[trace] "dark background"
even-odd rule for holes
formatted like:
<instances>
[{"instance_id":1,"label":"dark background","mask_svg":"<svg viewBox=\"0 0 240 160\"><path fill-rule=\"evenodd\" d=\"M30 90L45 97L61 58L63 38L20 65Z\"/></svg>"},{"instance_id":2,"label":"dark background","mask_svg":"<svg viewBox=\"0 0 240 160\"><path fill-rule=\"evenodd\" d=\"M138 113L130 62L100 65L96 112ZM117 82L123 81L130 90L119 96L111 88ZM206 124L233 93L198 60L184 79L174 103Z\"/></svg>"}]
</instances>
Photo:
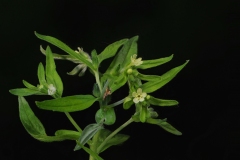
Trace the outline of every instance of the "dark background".
<instances>
[{"instance_id":1,"label":"dark background","mask_svg":"<svg viewBox=\"0 0 240 160\"><path fill-rule=\"evenodd\" d=\"M120 0L116 1L108 0L60 0L56 1L42 0L29 1L31 0L0 0L0 19L1 91L1 119L0 160L7 160L23 159L28 160L37 159L88 159L88 155L83 151L72 152L76 142L62 142L46 143L40 142L30 137L24 129L19 119L17 97L9 94L8 90L23 87L22 80L24 79L33 84L37 84L37 67L39 62L45 62L45 58L39 51L39 44L46 46L45 42L41 41L34 36L33 31L60 39L74 49L81 47L88 52L95 48L99 54L107 45L123 38L129 38L136 35L140 36L138 44L139 54L144 59L151 59L163 57L174 54L173 60L167 64L143 73L154 74L162 74L168 70L183 63L189 58L190 62L175 79L154 94L158 98L175 99L180 102L179 107L164 108L154 107L162 118L167 117L170 123L183 132L183 136L175 136L168 133L157 126L137 123L131 125L121 132L132 136L123 146L113 147L100 155L107 160L128 160L133 159L144 160L148 159L171 160L210 160L215 159L224 160L239 159L240 138L239 79L240 24L239 1L229 0L222 1L212 0L205 1L179 0L166 1L156 0ZM56 61L57 69L65 85L64 96L75 94L86 94L91 93L92 86L94 79L88 71L83 78L74 77L65 75L75 66L72 62ZM40 110L35 106L34 101L44 99L48 97L31 96L26 98L34 111L44 125L48 134L52 136L57 129L74 129L68 121L64 114ZM72 114L82 128L88 124L94 122L94 113L97 109L97 105L82 112ZM133 110L124 111L120 105L116 110L118 126L128 119ZM127 91L120 91L112 98L117 100L122 98ZM52 51L60 51L52 46ZM108 66L103 64L101 68ZM116 127L108 127L112 130Z\"/></svg>"}]
</instances>

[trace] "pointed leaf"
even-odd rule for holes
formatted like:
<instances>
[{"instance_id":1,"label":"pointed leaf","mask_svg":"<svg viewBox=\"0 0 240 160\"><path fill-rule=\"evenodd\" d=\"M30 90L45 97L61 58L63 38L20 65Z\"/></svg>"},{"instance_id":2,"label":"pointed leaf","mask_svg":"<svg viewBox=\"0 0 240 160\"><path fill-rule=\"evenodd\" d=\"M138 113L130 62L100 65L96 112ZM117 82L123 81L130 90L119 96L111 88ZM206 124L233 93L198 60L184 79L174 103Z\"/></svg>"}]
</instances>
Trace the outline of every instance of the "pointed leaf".
<instances>
[{"instance_id":1,"label":"pointed leaf","mask_svg":"<svg viewBox=\"0 0 240 160\"><path fill-rule=\"evenodd\" d=\"M19 111L20 119L24 127L29 134L35 138L35 136L44 135L46 135L44 126L42 124L38 118L35 115L31 109L28 103L25 99L25 98L20 96L18 97L19 107Z\"/></svg>"},{"instance_id":2,"label":"pointed leaf","mask_svg":"<svg viewBox=\"0 0 240 160\"><path fill-rule=\"evenodd\" d=\"M178 101L174 100L169 100L154 98L156 97L151 96L149 100L150 104L157 106L164 106L162 107L167 106L171 106L178 105Z\"/></svg>"},{"instance_id":3,"label":"pointed leaf","mask_svg":"<svg viewBox=\"0 0 240 160\"><path fill-rule=\"evenodd\" d=\"M35 34L38 38L48 42L56 46L64 51L73 57L80 60L80 61L84 63L90 68L93 70L94 70L94 69L90 61L82 54L77 53L68 46L59 40L53 37L49 36L42 35L37 33L36 31Z\"/></svg>"},{"instance_id":4,"label":"pointed leaf","mask_svg":"<svg viewBox=\"0 0 240 160\"><path fill-rule=\"evenodd\" d=\"M44 67L42 63L39 63L38 68L38 77L40 85L42 85L46 84L45 73Z\"/></svg>"},{"instance_id":5,"label":"pointed leaf","mask_svg":"<svg viewBox=\"0 0 240 160\"><path fill-rule=\"evenodd\" d=\"M125 43L124 45L118 53L116 57L113 60L106 72L112 75L118 75L120 70L120 71L129 64L130 64L131 60L131 58L130 58L132 55L137 53L137 44L138 36L135 36ZM119 67L120 65L120 68Z\"/></svg>"},{"instance_id":6,"label":"pointed leaf","mask_svg":"<svg viewBox=\"0 0 240 160\"><path fill-rule=\"evenodd\" d=\"M114 56L119 48L120 47L129 40L127 39L123 39L121 40L120 40L109 45L98 55L99 63L100 63L104 60Z\"/></svg>"},{"instance_id":7,"label":"pointed leaf","mask_svg":"<svg viewBox=\"0 0 240 160\"><path fill-rule=\"evenodd\" d=\"M145 75L140 73L136 76L140 79L146 81L158 81L162 79L161 76L155 75Z\"/></svg>"},{"instance_id":8,"label":"pointed leaf","mask_svg":"<svg viewBox=\"0 0 240 160\"><path fill-rule=\"evenodd\" d=\"M63 86L62 81L56 70L56 68L52 53L50 47L47 47L46 52L46 77L48 85L53 84L54 87L56 87L57 91L58 94L56 94L60 96L58 97L61 97L63 90Z\"/></svg>"},{"instance_id":9,"label":"pointed leaf","mask_svg":"<svg viewBox=\"0 0 240 160\"><path fill-rule=\"evenodd\" d=\"M85 145L99 130L103 129L103 127L102 123L97 123L95 124L90 124L84 128L84 129L80 137L79 138L78 142L82 145ZM74 149L74 151L81 149L81 146L77 144Z\"/></svg>"},{"instance_id":10,"label":"pointed leaf","mask_svg":"<svg viewBox=\"0 0 240 160\"><path fill-rule=\"evenodd\" d=\"M23 83L28 89L37 90L38 90L38 88L24 80L23 79Z\"/></svg>"},{"instance_id":11,"label":"pointed leaf","mask_svg":"<svg viewBox=\"0 0 240 160\"><path fill-rule=\"evenodd\" d=\"M125 109L129 109L134 103L132 98L131 97L127 97L124 99L123 108Z\"/></svg>"},{"instance_id":12,"label":"pointed leaf","mask_svg":"<svg viewBox=\"0 0 240 160\"><path fill-rule=\"evenodd\" d=\"M189 61L188 59L184 64L174 68L167 72L161 76L161 79L153 81L150 81L143 84L142 87L141 87L144 92L149 93L153 92L157 90L166 84L174 78L185 66Z\"/></svg>"},{"instance_id":13,"label":"pointed leaf","mask_svg":"<svg viewBox=\"0 0 240 160\"><path fill-rule=\"evenodd\" d=\"M93 66L95 69L96 71L98 69L99 63L99 62L96 50L94 50L91 52L92 62Z\"/></svg>"},{"instance_id":14,"label":"pointed leaf","mask_svg":"<svg viewBox=\"0 0 240 160\"><path fill-rule=\"evenodd\" d=\"M49 100L47 100L40 102L36 102L37 106L42 109L55 111L64 112L71 112L80 111L88 108L98 99L90 95L76 95L72 96L69 96L61 98Z\"/></svg>"},{"instance_id":15,"label":"pointed leaf","mask_svg":"<svg viewBox=\"0 0 240 160\"><path fill-rule=\"evenodd\" d=\"M55 132L55 136L57 137L60 137L65 140L78 140L80 136L80 133L76 131L68 130L58 130Z\"/></svg>"},{"instance_id":16,"label":"pointed leaf","mask_svg":"<svg viewBox=\"0 0 240 160\"><path fill-rule=\"evenodd\" d=\"M16 88L18 89L13 89L9 90L10 93L17 96L22 96L37 95L43 95L45 94L37 90L34 90L26 88Z\"/></svg>"},{"instance_id":17,"label":"pointed leaf","mask_svg":"<svg viewBox=\"0 0 240 160\"><path fill-rule=\"evenodd\" d=\"M173 58L173 53L171 56L157 59L151 60L144 60L142 64L136 67L139 69L146 69L158 66L168 62Z\"/></svg>"},{"instance_id":18,"label":"pointed leaf","mask_svg":"<svg viewBox=\"0 0 240 160\"><path fill-rule=\"evenodd\" d=\"M141 106L140 109L140 117L139 117L141 122L144 123L146 121L147 115L147 107L143 106Z\"/></svg>"},{"instance_id":19,"label":"pointed leaf","mask_svg":"<svg viewBox=\"0 0 240 160\"><path fill-rule=\"evenodd\" d=\"M175 128L170 124L165 121L167 120L155 119L149 118L148 120L147 118L147 123L154 124L155 124L161 127L165 130L175 135L182 135L182 133Z\"/></svg>"}]
</instances>

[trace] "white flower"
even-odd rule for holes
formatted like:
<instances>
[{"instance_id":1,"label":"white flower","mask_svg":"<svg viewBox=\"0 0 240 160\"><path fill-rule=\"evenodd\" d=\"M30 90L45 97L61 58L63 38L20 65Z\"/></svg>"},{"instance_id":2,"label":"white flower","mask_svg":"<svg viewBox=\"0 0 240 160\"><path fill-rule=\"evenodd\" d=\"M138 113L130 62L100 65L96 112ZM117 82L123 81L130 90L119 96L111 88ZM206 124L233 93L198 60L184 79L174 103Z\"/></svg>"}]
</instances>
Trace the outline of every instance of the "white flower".
<instances>
[{"instance_id":1,"label":"white flower","mask_svg":"<svg viewBox=\"0 0 240 160\"><path fill-rule=\"evenodd\" d=\"M131 63L132 65L137 66L141 65L143 62L141 57L140 58L137 58L137 54L135 54L131 56ZM137 58L137 59L136 59Z\"/></svg>"},{"instance_id":2,"label":"white flower","mask_svg":"<svg viewBox=\"0 0 240 160\"><path fill-rule=\"evenodd\" d=\"M52 85L54 84L50 84L49 86L48 84L48 95L54 95L56 92L56 88Z\"/></svg>"},{"instance_id":3,"label":"white flower","mask_svg":"<svg viewBox=\"0 0 240 160\"><path fill-rule=\"evenodd\" d=\"M144 91L143 93L141 88L139 88L138 87L137 92L133 92L132 95L134 97L133 102L137 104L139 102L145 101L144 100L147 95Z\"/></svg>"}]
</instances>

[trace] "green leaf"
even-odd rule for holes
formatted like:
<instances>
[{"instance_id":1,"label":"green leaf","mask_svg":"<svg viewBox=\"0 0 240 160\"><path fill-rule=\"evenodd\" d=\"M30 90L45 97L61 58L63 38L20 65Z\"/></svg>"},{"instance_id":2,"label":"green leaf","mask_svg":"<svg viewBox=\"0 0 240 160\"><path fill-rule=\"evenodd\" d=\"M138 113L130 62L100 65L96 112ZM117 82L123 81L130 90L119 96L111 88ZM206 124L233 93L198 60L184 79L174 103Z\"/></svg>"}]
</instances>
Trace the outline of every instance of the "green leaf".
<instances>
[{"instance_id":1,"label":"green leaf","mask_svg":"<svg viewBox=\"0 0 240 160\"><path fill-rule=\"evenodd\" d=\"M158 106L164 106L162 107L167 106L173 106L178 105L178 101L174 100L169 100L159 99L152 96L151 96L149 100L150 104Z\"/></svg>"},{"instance_id":2,"label":"green leaf","mask_svg":"<svg viewBox=\"0 0 240 160\"><path fill-rule=\"evenodd\" d=\"M166 122L166 119L162 120L163 119L155 119L149 118L148 120L147 118L147 123L153 124L157 125L161 127L165 130L175 135L182 135L182 133L175 128L170 124Z\"/></svg>"},{"instance_id":3,"label":"green leaf","mask_svg":"<svg viewBox=\"0 0 240 160\"><path fill-rule=\"evenodd\" d=\"M95 119L97 123L100 123L104 118L104 124L109 125L111 125L115 123L116 119L116 115L114 109L115 108L101 108L96 112Z\"/></svg>"},{"instance_id":4,"label":"green leaf","mask_svg":"<svg viewBox=\"0 0 240 160\"><path fill-rule=\"evenodd\" d=\"M99 148L99 147L102 143L112 132L109 130L105 129L101 129L101 130L97 132L93 138L93 141L95 145L92 147L95 152L100 153L104 151L110 147L115 145L119 145L123 143L124 142L129 139L130 136L123 134L117 134L112 137L112 138L107 141L105 145L102 146L102 148Z\"/></svg>"},{"instance_id":5,"label":"green leaf","mask_svg":"<svg viewBox=\"0 0 240 160\"><path fill-rule=\"evenodd\" d=\"M48 42L56 46L64 51L73 57L80 60L80 62L82 62L86 64L87 66L93 70L94 70L93 66L89 60L88 61L87 57L82 54L77 53L68 46L59 40L53 37L39 34L36 31L35 34L38 38Z\"/></svg>"},{"instance_id":6,"label":"green leaf","mask_svg":"<svg viewBox=\"0 0 240 160\"><path fill-rule=\"evenodd\" d=\"M38 68L38 78L40 85L45 85L46 84L45 73L44 67L42 63L39 63Z\"/></svg>"},{"instance_id":7,"label":"green leaf","mask_svg":"<svg viewBox=\"0 0 240 160\"><path fill-rule=\"evenodd\" d=\"M19 107L19 113L20 119L24 127L29 134L35 138L39 136L40 135L46 135L44 126L42 124L38 118L35 115L31 109L28 103L25 99L25 98L20 96L18 97Z\"/></svg>"},{"instance_id":8,"label":"green leaf","mask_svg":"<svg viewBox=\"0 0 240 160\"><path fill-rule=\"evenodd\" d=\"M184 64L174 68L167 72L161 76L161 79L153 81L151 81L144 83L141 87L144 92L149 93L153 92L157 90L166 84L174 78L185 66L189 61L188 59Z\"/></svg>"},{"instance_id":9,"label":"green leaf","mask_svg":"<svg viewBox=\"0 0 240 160\"><path fill-rule=\"evenodd\" d=\"M44 93L40 92L41 91L25 88L16 88L18 89L13 89L9 90L10 93L17 96L22 96L37 95L44 95Z\"/></svg>"},{"instance_id":10,"label":"green leaf","mask_svg":"<svg viewBox=\"0 0 240 160\"><path fill-rule=\"evenodd\" d=\"M140 79L146 81L155 81L163 79L160 77L162 76L154 75L145 75L140 73L136 76Z\"/></svg>"},{"instance_id":11,"label":"green leaf","mask_svg":"<svg viewBox=\"0 0 240 160\"><path fill-rule=\"evenodd\" d=\"M23 83L28 89L37 90L38 90L38 88L24 80L23 79Z\"/></svg>"},{"instance_id":12,"label":"green leaf","mask_svg":"<svg viewBox=\"0 0 240 160\"><path fill-rule=\"evenodd\" d=\"M134 103L132 98L131 97L127 97L124 99L123 108L125 109L129 109Z\"/></svg>"},{"instance_id":13,"label":"green leaf","mask_svg":"<svg viewBox=\"0 0 240 160\"><path fill-rule=\"evenodd\" d=\"M90 149L84 146L80 143L77 141L75 142L82 148L90 155L95 159L98 160L103 160L99 155Z\"/></svg>"},{"instance_id":14,"label":"green leaf","mask_svg":"<svg viewBox=\"0 0 240 160\"><path fill-rule=\"evenodd\" d=\"M144 60L142 64L136 67L139 69L146 69L158 66L168 62L173 58L173 53L171 56L157 59L151 60Z\"/></svg>"},{"instance_id":15,"label":"green leaf","mask_svg":"<svg viewBox=\"0 0 240 160\"><path fill-rule=\"evenodd\" d=\"M139 117L141 122L144 123L146 121L147 115L147 107L143 106L141 106L140 109L140 117Z\"/></svg>"},{"instance_id":16,"label":"green leaf","mask_svg":"<svg viewBox=\"0 0 240 160\"><path fill-rule=\"evenodd\" d=\"M112 75L117 75L117 76L123 71L120 71L129 64L130 64L131 60L131 58L130 58L133 54L137 54L137 44L138 36L135 36L125 43L124 45L115 57L106 72ZM119 67L120 65L120 69Z\"/></svg>"},{"instance_id":17,"label":"green leaf","mask_svg":"<svg viewBox=\"0 0 240 160\"><path fill-rule=\"evenodd\" d=\"M56 68L52 53L50 47L47 47L46 52L46 75L47 83L49 84L53 84L53 86L55 86L57 90L58 96L61 97L63 90L63 85L61 79L56 70Z\"/></svg>"},{"instance_id":18,"label":"green leaf","mask_svg":"<svg viewBox=\"0 0 240 160\"><path fill-rule=\"evenodd\" d=\"M112 79L109 80L112 82L110 86L111 92L112 93L121 87L127 82L127 78L126 74L123 73L118 76L116 76Z\"/></svg>"},{"instance_id":19,"label":"green leaf","mask_svg":"<svg viewBox=\"0 0 240 160\"><path fill-rule=\"evenodd\" d=\"M84 129L80 137L79 138L78 142L82 145L85 145L99 130L103 129L103 125L102 123L98 123L96 124L90 124L84 128ZM81 149L81 146L77 144L74 149L74 151Z\"/></svg>"},{"instance_id":20,"label":"green leaf","mask_svg":"<svg viewBox=\"0 0 240 160\"><path fill-rule=\"evenodd\" d=\"M91 52L92 62L93 66L95 69L96 71L98 69L99 63L99 62L96 50L94 50Z\"/></svg>"},{"instance_id":21,"label":"green leaf","mask_svg":"<svg viewBox=\"0 0 240 160\"><path fill-rule=\"evenodd\" d=\"M99 63L100 63L104 60L114 56L119 48L129 40L127 39L123 39L121 40L120 40L109 45L98 55Z\"/></svg>"},{"instance_id":22,"label":"green leaf","mask_svg":"<svg viewBox=\"0 0 240 160\"><path fill-rule=\"evenodd\" d=\"M101 95L101 93L97 84L98 83L94 83L93 90L94 91L92 91L94 96L99 98Z\"/></svg>"},{"instance_id":23,"label":"green leaf","mask_svg":"<svg viewBox=\"0 0 240 160\"><path fill-rule=\"evenodd\" d=\"M81 134L79 132L70 130L58 130L55 132L55 136L58 137L60 137L65 140L78 140Z\"/></svg>"},{"instance_id":24,"label":"green leaf","mask_svg":"<svg viewBox=\"0 0 240 160\"><path fill-rule=\"evenodd\" d=\"M71 112L80 111L88 108L98 99L90 95L76 95L72 96L69 96L61 98L49 100L47 100L40 102L36 102L37 106L42 109L55 111L64 112Z\"/></svg>"}]
</instances>

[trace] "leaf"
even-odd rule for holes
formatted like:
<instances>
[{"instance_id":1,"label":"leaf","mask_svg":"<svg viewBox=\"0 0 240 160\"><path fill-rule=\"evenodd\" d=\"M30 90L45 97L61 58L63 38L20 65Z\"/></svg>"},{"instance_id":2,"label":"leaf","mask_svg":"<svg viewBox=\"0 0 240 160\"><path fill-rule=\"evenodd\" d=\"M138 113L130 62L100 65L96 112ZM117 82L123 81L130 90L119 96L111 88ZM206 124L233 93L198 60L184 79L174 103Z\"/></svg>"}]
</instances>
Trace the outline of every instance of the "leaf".
<instances>
[{"instance_id":1,"label":"leaf","mask_svg":"<svg viewBox=\"0 0 240 160\"><path fill-rule=\"evenodd\" d=\"M126 81L127 83L127 78L126 74L122 74L124 73L120 74L119 76L115 76L114 79L110 79L111 83L112 82L110 86L111 92L112 93L124 85L125 85Z\"/></svg>"},{"instance_id":2,"label":"leaf","mask_svg":"<svg viewBox=\"0 0 240 160\"><path fill-rule=\"evenodd\" d=\"M48 42L56 46L64 51L73 57L79 60L84 63L90 68L93 70L94 70L93 66L89 60L88 62L87 56L86 58L83 54L79 54L77 53L68 46L59 40L53 37L39 34L35 31L35 34L38 38Z\"/></svg>"},{"instance_id":3,"label":"leaf","mask_svg":"<svg viewBox=\"0 0 240 160\"><path fill-rule=\"evenodd\" d=\"M40 92L41 91L25 88L16 88L18 89L13 89L9 90L10 93L17 96L22 96L37 95L44 95L44 93Z\"/></svg>"},{"instance_id":4,"label":"leaf","mask_svg":"<svg viewBox=\"0 0 240 160\"><path fill-rule=\"evenodd\" d=\"M84 129L80 137L79 138L78 142L82 145L85 145L99 130L103 129L103 127L102 123L97 123L95 124L90 124L84 128ZM74 151L81 149L81 146L77 144L74 149Z\"/></svg>"},{"instance_id":5,"label":"leaf","mask_svg":"<svg viewBox=\"0 0 240 160\"><path fill-rule=\"evenodd\" d=\"M94 50L91 52L92 62L93 66L95 69L96 71L98 69L99 63L99 62L96 50Z\"/></svg>"},{"instance_id":6,"label":"leaf","mask_svg":"<svg viewBox=\"0 0 240 160\"><path fill-rule=\"evenodd\" d=\"M109 45L98 55L99 63L100 63L104 60L114 56L119 48L120 47L128 41L128 39L124 39L120 40Z\"/></svg>"},{"instance_id":7,"label":"leaf","mask_svg":"<svg viewBox=\"0 0 240 160\"><path fill-rule=\"evenodd\" d=\"M136 37L132 37L129 41L127 41L115 57L106 72L107 73L113 75L119 75L119 74L124 67L126 67L131 62L131 58L130 58L132 55L137 53L137 45L136 41L138 40L138 36L134 36ZM120 65L120 68L119 67ZM119 71L120 69L120 72Z\"/></svg>"},{"instance_id":8,"label":"leaf","mask_svg":"<svg viewBox=\"0 0 240 160\"><path fill-rule=\"evenodd\" d=\"M46 76L47 82L48 84L52 84L56 87L58 95L61 97L63 90L63 86L62 81L56 70L56 68L52 53L50 47L47 47L46 52Z\"/></svg>"},{"instance_id":9,"label":"leaf","mask_svg":"<svg viewBox=\"0 0 240 160\"><path fill-rule=\"evenodd\" d=\"M38 68L38 78L40 85L42 85L46 84L45 73L44 67L42 63L39 63Z\"/></svg>"},{"instance_id":10,"label":"leaf","mask_svg":"<svg viewBox=\"0 0 240 160\"><path fill-rule=\"evenodd\" d=\"M155 81L160 80L163 78L161 76L155 75L145 75L140 73L136 76L140 79L146 81Z\"/></svg>"},{"instance_id":11,"label":"leaf","mask_svg":"<svg viewBox=\"0 0 240 160\"><path fill-rule=\"evenodd\" d=\"M95 119L97 123L100 123L104 118L104 124L109 125L111 125L115 123L116 119L116 115L114 109L115 108L101 108L96 112Z\"/></svg>"},{"instance_id":12,"label":"leaf","mask_svg":"<svg viewBox=\"0 0 240 160\"><path fill-rule=\"evenodd\" d=\"M84 146L80 143L77 141L76 141L78 145L82 148L90 155L95 159L98 160L103 160L99 155L90 149Z\"/></svg>"},{"instance_id":13,"label":"leaf","mask_svg":"<svg viewBox=\"0 0 240 160\"><path fill-rule=\"evenodd\" d=\"M27 87L29 89L34 90L38 90L38 88L24 80L22 81L26 88Z\"/></svg>"},{"instance_id":14,"label":"leaf","mask_svg":"<svg viewBox=\"0 0 240 160\"><path fill-rule=\"evenodd\" d=\"M65 140L78 140L78 138L79 138L81 134L79 132L70 130L58 130L55 132L55 136L60 137Z\"/></svg>"},{"instance_id":15,"label":"leaf","mask_svg":"<svg viewBox=\"0 0 240 160\"><path fill-rule=\"evenodd\" d=\"M102 143L112 132L110 130L104 129L102 129L98 131L93 138L93 141L95 145L94 146L93 150L98 153L100 153L104 151L110 147L115 145L119 145L123 143L124 142L129 139L130 136L123 134L117 134L112 137L112 138L107 141L105 145L100 148L99 147Z\"/></svg>"},{"instance_id":16,"label":"leaf","mask_svg":"<svg viewBox=\"0 0 240 160\"><path fill-rule=\"evenodd\" d=\"M71 112L80 111L88 108L98 99L90 95L76 95L72 96L69 96L61 98L49 100L47 100L40 102L36 102L37 106L42 109L55 111L64 112Z\"/></svg>"},{"instance_id":17,"label":"leaf","mask_svg":"<svg viewBox=\"0 0 240 160\"><path fill-rule=\"evenodd\" d=\"M165 130L175 135L182 135L182 133L175 128L170 124L166 122L166 119L162 120L163 119L156 119L148 118L147 121L147 123L154 124L155 124L161 127Z\"/></svg>"},{"instance_id":18,"label":"leaf","mask_svg":"<svg viewBox=\"0 0 240 160\"><path fill-rule=\"evenodd\" d=\"M158 66L168 62L173 58L173 53L171 56L157 59L151 60L144 60L142 64L136 67L139 69L146 69Z\"/></svg>"},{"instance_id":19,"label":"leaf","mask_svg":"<svg viewBox=\"0 0 240 160\"><path fill-rule=\"evenodd\" d=\"M38 118L35 115L31 109L28 103L25 99L25 98L20 96L18 97L19 107L19 113L20 119L24 127L29 134L35 138L39 136L40 135L46 135L44 126L42 124Z\"/></svg>"},{"instance_id":20,"label":"leaf","mask_svg":"<svg viewBox=\"0 0 240 160\"><path fill-rule=\"evenodd\" d=\"M94 83L93 90L94 91L92 91L94 96L99 98L101 95L101 93L97 84L98 83Z\"/></svg>"},{"instance_id":21,"label":"leaf","mask_svg":"<svg viewBox=\"0 0 240 160\"><path fill-rule=\"evenodd\" d=\"M171 106L178 105L178 101L174 100L169 100L159 99L152 96L151 96L149 100L147 100L151 103L150 104L157 106L164 106L162 107L167 106Z\"/></svg>"},{"instance_id":22,"label":"leaf","mask_svg":"<svg viewBox=\"0 0 240 160\"><path fill-rule=\"evenodd\" d=\"M143 106L141 106L140 113L140 117L139 117L141 122L144 123L146 121L147 115L147 107Z\"/></svg>"},{"instance_id":23,"label":"leaf","mask_svg":"<svg viewBox=\"0 0 240 160\"><path fill-rule=\"evenodd\" d=\"M153 92L157 90L166 84L174 78L185 66L189 61L188 59L184 64L174 68L167 72L161 76L161 79L153 81L151 81L144 83L141 87L144 92L149 93Z\"/></svg>"},{"instance_id":24,"label":"leaf","mask_svg":"<svg viewBox=\"0 0 240 160\"><path fill-rule=\"evenodd\" d=\"M125 109L129 109L134 103L131 97L127 97L124 99L123 108Z\"/></svg>"}]
</instances>

